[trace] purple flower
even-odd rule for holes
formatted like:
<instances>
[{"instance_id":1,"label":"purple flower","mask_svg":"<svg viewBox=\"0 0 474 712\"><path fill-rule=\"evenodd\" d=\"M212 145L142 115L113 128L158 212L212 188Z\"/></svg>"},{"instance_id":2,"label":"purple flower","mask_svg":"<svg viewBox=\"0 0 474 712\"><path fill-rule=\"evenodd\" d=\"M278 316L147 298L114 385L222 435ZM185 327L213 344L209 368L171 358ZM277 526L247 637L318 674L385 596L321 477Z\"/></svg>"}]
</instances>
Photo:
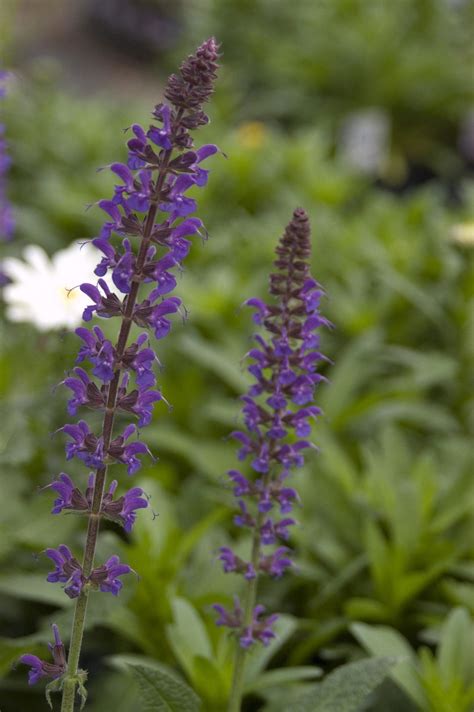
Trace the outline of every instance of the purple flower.
<instances>
[{"instance_id":1,"label":"purple flower","mask_svg":"<svg viewBox=\"0 0 474 712\"><path fill-rule=\"evenodd\" d=\"M52 514L59 514L63 509L67 509L79 511L87 511L89 508L89 502L74 484L69 476L65 473L60 473L58 480L53 481L48 487L56 491L58 495L54 502Z\"/></svg>"},{"instance_id":2,"label":"purple flower","mask_svg":"<svg viewBox=\"0 0 474 712\"><path fill-rule=\"evenodd\" d=\"M75 332L84 342L79 351L77 359L78 363L88 359L94 366L92 373L98 378L105 383L109 383L112 379L114 374L115 358L115 350L110 341L106 339L102 331L98 326L94 326L91 331L84 327L77 328Z\"/></svg>"},{"instance_id":3,"label":"purple flower","mask_svg":"<svg viewBox=\"0 0 474 712\"><path fill-rule=\"evenodd\" d=\"M104 496L101 511L109 518L122 524L126 532L130 532L136 519L136 510L148 507L148 500L144 497L144 493L142 489L138 487L131 488L126 494L114 500L113 495L118 482L115 479L110 485L108 493Z\"/></svg>"},{"instance_id":4,"label":"purple flower","mask_svg":"<svg viewBox=\"0 0 474 712\"><path fill-rule=\"evenodd\" d=\"M162 105L155 109L154 115L157 119L162 121L162 129L152 125L147 133L147 137L153 141L158 146L166 150L172 149L171 134L170 107L166 105Z\"/></svg>"},{"instance_id":5,"label":"purple flower","mask_svg":"<svg viewBox=\"0 0 474 712\"><path fill-rule=\"evenodd\" d=\"M142 442L136 441L126 445L124 443L132 434L136 429L134 425L129 425L124 431L122 435L117 437L112 441L108 450L109 455L118 461L127 465L127 471L130 476L134 474L141 468L141 463L137 456L143 454L151 454L147 446Z\"/></svg>"},{"instance_id":6,"label":"purple flower","mask_svg":"<svg viewBox=\"0 0 474 712\"><path fill-rule=\"evenodd\" d=\"M252 621L251 625L243 629L242 634L239 639L241 647L248 649L257 641L261 642L264 646L268 646L272 639L276 637L272 627L278 618L278 614L273 614L264 618L260 617L265 610L265 606L257 605L254 609L252 617Z\"/></svg>"},{"instance_id":7,"label":"purple flower","mask_svg":"<svg viewBox=\"0 0 474 712\"><path fill-rule=\"evenodd\" d=\"M69 377L64 380L64 385L72 390L74 396L68 402L68 412L71 416L76 414L78 407L85 405L92 408L102 408L105 404L104 395L93 382L91 382L86 371L77 366L74 370L77 378Z\"/></svg>"},{"instance_id":8,"label":"purple flower","mask_svg":"<svg viewBox=\"0 0 474 712\"><path fill-rule=\"evenodd\" d=\"M132 570L127 564L121 564L118 556L114 555L109 558L105 564L100 567L94 569L89 578L90 582L99 588L101 592L110 592L116 597L123 586L123 582L119 580L120 576L130 573Z\"/></svg>"},{"instance_id":9,"label":"purple flower","mask_svg":"<svg viewBox=\"0 0 474 712\"><path fill-rule=\"evenodd\" d=\"M241 513L234 517L234 522L237 526L244 527L249 527L251 528L255 526L255 519L250 514L244 501L240 499L239 505Z\"/></svg>"},{"instance_id":10,"label":"purple flower","mask_svg":"<svg viewBox=\"0 0 474 712\"><path fill-rule=\"evenodd\" d=\"M66 670L66 658L65 649L60 637L58 628L56 624L52 624L54 639L54 644L47 644L50 650L53 658L53 663L44 661L32 654L24 654L19 658L19 662L23 663L31 668L28 674L28 684L33 685L41 679L46 678L56 679L62 676Z\"/></svg>"},{"instance_id":11,"label":"purple flower","mask_svg":"<svg viewBox=\"0 0 474 712\"><path fill-rule=\"evenodd\" d=\"M228 473L229 478L233 481L234 485L234 489L233 491L235 496L239 497L250 494L254 492L254 486L240 471L236 470L230 470Z\"/></svg>"},{"instance_id":12,"label":"purple flower","mask_svg":"<svg viewBox=\"0 0 474 712\"><path fill-rule=\"evenodd\" d=\"M157 358L154 352L151 348L142 348L143 344L148 340L147 334L141 334L138 338L136 342L132 343L124 352L121 362L124 368L135 372L136 385L140 388L152 388L156 381L152 367Z\"/></svg>"},{"instance_id":13,"label":"purple flower","mask_svg":"<svg viewBox=\"0 0 474 712\"><path fill-rule=\"evenodd\" d=\"M280 547L270 555L260 557L259 570L270 575L270 576L278 578L282 576L286 569L292 566L293 562L285 554L290 550L286 547Z\"/></svg>"},{"instance_id":14,"label":"purple flower","mask_svg":"<svg viewBox=\"0 0 474 712\"><path fill-rule=\"evenodd\" d=\"M53 583L59 582L68 584L64 589L69 598L75 598L79 596L85 582L81 566L70 550L66 545L60 545L57 549L47 548L45 554L52 560L55 565L55 569L47 577L47 581Z\"/></svg>"},{"instance_id":15,"label":"purple flower","mask_svg":"<svg viewBox=\"0 0 474 712\"><path fill-rule=\"evenodd\" d=\"M295 520L290 518L286 518L275 523L271 518L266 520L261 527L260 531L262 544L267 545L275 544L278 539L282 539L287 540L289 537L288 527L296 524Z\"/></svg>"},{"instance_id":16,"label":"purple flower","mask_svg":"<svg viewBox=\"0 0 474 712\"><path fill-rule=\"evenodd\" d=\"M243 611L238 597L234 595L234 607L233 611L229 611L219 604L213 604L212 607L220 616L216 621L217 626L225 626L231 628L238 628L242 626L243 620Z\"/></svg>"},{"instance_id":17,"label":"purple flower","mask_svg":"<svg viewBox=\"0 0 474 712\"><path fill-rule=\"evenodd\" d=\"M138 397L136 403L133 407L133 412L139 417L138 426L143 427L147 425L151 422L153 410L153 404L158 401L162 400L161 392L143 389L138 391Z\"/></svg>"},{"instance_id":18,"label":"purple flower","mask_svg":"<svg viewBox=\"0 0 474 712\"><path fill-rule=\"evenodd\" d=\"M72 438L71 442L66 443L66 459L68 460L77 457L83 461L87 466L96 468L103 467L104 462L103 443L102 438L98 438L90 431L86 421L81 420L76 424L67 424L60 429Z\"/></svg>"},{"instance_id":19,"label":"purple flower","mask_svg":"<svg viewBox=\"0 0 474 712\"><path fill-rule=\"evenodd\" d=\"M105 318L109 318L113 316L119 316L122 312L122 304L116 295L111 292L107 284L103 279L99 279L98 283L104 294L102 295L98 288L91 284L85 283L80 285L80 290L92 300L94 304L86 307L83 313L83 320L87 322L91 320L94 313Z\"/></svg>"},{"instance_id":20,"label":"purple flower","mask_svg":"<svg viewBox=\"0 0 474 712\"><path fill-rule=\"evenodd\" d=\"M245 303L255 310L253 321L264 329L266 335L256 334L257 348L251 349L247 355L251 362L247 369L254 381L242 399L245 429L230 434L241 444L237 454L239 461L246 461L257 476L246 476L239 470L228 471L240 511L233 520L237 526L250 528L253 532L252 561L247 564L226 547L219 549L225 572L242 573L247 579L249 570L256 576L267 575L279 579L292 564L288 547L280 546L268 554L263 552L263 547L278 545L280 541L289 539L289 527L297 523L291 517L276 519L267 515L277 506L283 515L288 514L299 499L296 489L286 486L285 481L292 470L304 465L304 450L316 447L307 438L311 433L311 423L321 412L313 403L315 389L324 377L316 372L317 364L326 358L319 352L319 335L314 332L321 327L331 325L318 312L323 291L309 273L309 259L311 250L309 222L305 211L297 209L276 249L275 271L270 277L270 292L274 299L271 303L253 297ZM242 619L248 620L249 610L237 622L222 613L218 624L239 628L240 645L246 649L259 640L266 646L274 636L271 625L277 616L262 619L263 606L254 608L252 625L243 626Z\"/></svg>"},{"instance_id":21,"label":"purple flower","mask_svg":"<svg viewBox=\"0 0 474 712\"><path fill-rule=\"evenodd\" d=\"M123 244L124 252L114 267L112 274L112 278L115 285L122 293L127 294L130 292L132 279L135 272L135 257L131 249L130 240L124 239Z\"/></svg>"},{"instance_id":22,"label":"purple flower","mask_svg":"<svg viewBox=\"0 0 474 712\"><path fill-rule=\"evenodd\" d=\"M232 572L239 573L243 573L246 579L250 580L256 577L256 573L254 568L251 563L243 561L242 559L234 554L230 548L226 547L221 547L219 550L219 558L223 565L224 571L227 573Z\"/></svg>"}]
</instances>

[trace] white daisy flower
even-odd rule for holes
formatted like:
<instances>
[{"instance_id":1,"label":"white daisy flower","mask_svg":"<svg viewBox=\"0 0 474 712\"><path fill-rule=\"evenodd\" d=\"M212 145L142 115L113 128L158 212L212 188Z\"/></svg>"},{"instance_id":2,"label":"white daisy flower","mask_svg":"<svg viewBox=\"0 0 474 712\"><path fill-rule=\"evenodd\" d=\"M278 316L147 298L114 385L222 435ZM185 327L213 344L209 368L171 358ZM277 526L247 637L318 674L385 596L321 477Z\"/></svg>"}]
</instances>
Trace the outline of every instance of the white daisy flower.
<instances>
[{"instance_id":1,"label":"white daisy flower","mask_svg":"<svg viewBox=\"0 0 474 712\"><path fill-rule=\"evenodd\" d=\"M29 245L23 250L24 261L9 256L2 261L2 270L11 281L3 289L3 297L6 304L6 317L13 322L31 322L41 331L63 328L73 329L81 323L83 310L91 301L78 287L83 282L96 283L97 277L93 274L100 257L98 251L88 243L81 245L76 242L65 249L57 252L50 258L42 248L37 245Z\"/></svg>"}]
</instances>

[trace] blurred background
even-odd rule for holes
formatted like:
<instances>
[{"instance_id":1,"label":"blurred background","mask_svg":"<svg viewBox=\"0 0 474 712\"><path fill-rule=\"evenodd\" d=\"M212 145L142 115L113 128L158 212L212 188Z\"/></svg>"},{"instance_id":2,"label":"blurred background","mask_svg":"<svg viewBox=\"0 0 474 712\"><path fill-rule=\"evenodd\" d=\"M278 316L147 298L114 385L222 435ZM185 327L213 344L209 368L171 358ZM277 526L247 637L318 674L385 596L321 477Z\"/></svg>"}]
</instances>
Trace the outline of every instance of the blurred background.
<instances>
[{"instance_id":1,"label":"blurred background","mask_svg":"<svg viewBox=\"0 0 474 712\"><path fill-rule=\"evenodd\" d=\"M251 344L252 324L241 303L251 296L264 296L274 247L295 206L305 206L313 225L313 273L326 289L325 312L337 328L323 336L323 350L333 361L317 399L325 414L313 433L321 452L294 478L303 502L293 539L298 567L294 575L261 588L268 609L284 612L279 638L268 654L253 661L251 676L266 668L315 665L325 672L366 655L406 650L414 677L385 682L367 708L375 712L467 712L472 709L472 674L446 665L447 636L474 613L474 486L472 472L474 304L474 145L473 54L474 4L471 0L201 0L42 0L1 0L0 65L10 73L0 111L11 162L6 189L17 219L14 240L1 245L2 256L21 256L25 245L40 245L50 256L101 229L100 211L84 209L112 192L113 179L99 168L126 158L124 128L135 122L147 123L170 71L211 33L222 43L222 71L209 111L213 123L196 135L196 143L216 142L226 155L213 158L209 186L198 195L199 213L209 232L209 241L195 244L177 290L190 312L186 325L175 322L172 334L157 350L164 367L158 382L174 411L158 406L146 437L160 461L145 466L134 481L150 494L155 517L145 510L130 538L112 524L104 526L98 559L116 551L141 574L115 601L93 598L82 662L90 671L89 712L136 710L137 693L125 668L130 659L162 664L178 672L199 692L206 712L222 712L231 678L227 634L214 626L211 603L229 603L238 580L222 574L215 551L232 540L245 551L246 540L233 526L225 472L235 465L234 445L225 438L239 420L239 398L248 383L241 360ZM78 343L71 331L38 326L33 317L12 322L3 303L1 327L2 427L0 437L3 506L0 516L0 695L2 712L47 710L41 685L27 689L25 668L11 669L24 651L45 655L52 620L67 633L72 606L59 587L44 583L48 565L40 550L66 542L80 552L85 524L75 517L50 518L51 494L38 491L62 470L82 478L80 466L65 464L62 438L49 436L66 422L66 393L54 388L73 365ZM249 677L246 710L269 710L285 691L276 676L258 684ZM304 675L292 685L308 686Z\"/></svg>"}]
</instances>

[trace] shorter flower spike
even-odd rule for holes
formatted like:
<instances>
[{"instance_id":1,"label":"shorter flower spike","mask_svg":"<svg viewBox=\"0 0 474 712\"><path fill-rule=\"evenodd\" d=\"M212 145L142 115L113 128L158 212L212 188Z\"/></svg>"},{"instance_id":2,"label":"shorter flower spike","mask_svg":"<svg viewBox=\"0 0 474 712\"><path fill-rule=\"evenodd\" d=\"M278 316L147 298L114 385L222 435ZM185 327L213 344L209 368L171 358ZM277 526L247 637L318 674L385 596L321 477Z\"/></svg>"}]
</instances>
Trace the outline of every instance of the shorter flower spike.
<instances>
[{"instance_id":1,"label":"shorter flower spike","mask_svg":"<svg viewBox=\"0 0 474 712\"><path fill-rule=\"evenodd\" d=\"M270 276L270 293L273 299L268 303L258 298L247 299L246 305L254 309L253 321L265 331L255 335L256 346L247 353L251 362L247 369L254 381L242 400L243 429L230 433L240 446L236 457L242 462L247 461L249 475L235 469L228 472L239 509L233 520L236 525L252 530L252 560L246 563L226 547L221 548L219 556L225 573L233 572L241 574L248 580L264 575L279 579L292 565L289 548L280 544L290 539L289 528L297 522L288 515L299 500L297 491L285 483L291 471L304 465L306 451L317 447L307 439L311 433L311 423L322 411L313 404L315 389L325 378L316 371L318 364L327 359L320 353L318 328L331 325L318 311L323 291L311 275L309 262L311 251L309 218L303 209L296 209L276 248L275 270ZM267 645L274 636L272 625L277 616L263 617L263 606L257 605L253 611L252 623L248 626L257 583L248 584L243 616L240 605L230 614L219 606L214 606L220 617L216 624L239 629L240 646L247 649L257 641ZM264 550L267 546L277 547L269 553Z\"/></svg>"},{"instance_id":2,"label":"shorter flower spike","mask_svg":"<svg viewBox=\"0 0 474 712\"><path fill-rule=\"evenodd\" d=\"M60 637L57 625L53 624L52 626L54 638L54 643L47 644L53 656L53 663L42 660L36 656L31 654L25 654L20 657L19 662L28 666L31 668L28 674L28 684L33 685L43 678L49 678L56 679L62 676L66 670L66 658L65 649Z\"/></svg>"}]
</instances>

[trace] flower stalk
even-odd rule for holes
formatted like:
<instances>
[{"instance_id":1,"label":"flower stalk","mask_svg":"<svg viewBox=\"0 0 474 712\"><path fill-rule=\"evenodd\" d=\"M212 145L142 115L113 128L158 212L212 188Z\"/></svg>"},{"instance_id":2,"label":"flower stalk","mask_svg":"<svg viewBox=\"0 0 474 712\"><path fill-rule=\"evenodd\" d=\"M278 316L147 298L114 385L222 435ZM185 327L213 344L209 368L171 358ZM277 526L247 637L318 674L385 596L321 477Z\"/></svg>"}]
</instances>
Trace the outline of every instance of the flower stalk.
<instances>
[{"instance_id":1,"label":"flower stalk","mask_svg":"<svg viewBox=\"0 0 474 712\"><path fill-rule=\"evenodd\" d=\"M84 420L64 425L60 430L69 437L66 447L66 459L77 458L92 470L85 492L65 473L48 486L58 494L52 512L57 514L64 510L75 511L88 517L87 533L81 564L66 544L45 551L56 567L48 576L48 582L62 582L66 595L76 600L67 664L60 675L51 675L50 691L63 690L61 712L73 712L77 693L81 696L81 710L86 700L85 682L87 675L79 667L89 597L95 590L118 595L123 585L120 578L133 570L114 555L97 567L95 559L101 519L106 518L121 524L128 533L135 522L136 510L148 506L143 491L136 487L116 499L117 480L113 480L106 491L108 470L111 464L125 464L130 476L141 468L141 456L151 454L145 442L129 439L138 432L135 424L128 424L120 434L115 428L120 412L138 417L138 428L151 422L154 402L165 400L155 386L154 363L157 359L150 345L146 330L130 343L131 325L153 331L156 339L164 338L172 327L168 315L181 311L181 299L169 295L177 285L173 270L178 269L192 246L187 237L202 233L202 221L190 216L196 209L196 201L185 194L191 187L206 185L208 172L201 167L202 161L219 151L212 143L194 150L190 131L209 121L201 106L211 97L216 76L218 47L214 38L210 38L182 63L179 73L170 77L165 90L166 103L157 104L153 113L154 122L147 131L137 124L132 126L134 137L128 141L129 154L127 164L114 163L110 167L122 182L115 187L113 199L100 201L99 205L111 218L92 242L104 255L95 270L98 284L83 283L79 289L92 300L83 313L84 322L89 322L94 315L104 318L120 318L120 327L116 343L112 345L98 326L77 328L76 333L83 342L76 363L89 362L93 378L79 365L62 383L73 392L67 410L73 416L78 408L86 407L103 411L102 426L98 434L93 433ZM121 299L103 278L109 272ZM121 243L116 245L113 235L119 236ZM29 656L23 656L22 662L28 664ZM139 242L133 249L133 239Z\"/></svg>"}]
</instances>

